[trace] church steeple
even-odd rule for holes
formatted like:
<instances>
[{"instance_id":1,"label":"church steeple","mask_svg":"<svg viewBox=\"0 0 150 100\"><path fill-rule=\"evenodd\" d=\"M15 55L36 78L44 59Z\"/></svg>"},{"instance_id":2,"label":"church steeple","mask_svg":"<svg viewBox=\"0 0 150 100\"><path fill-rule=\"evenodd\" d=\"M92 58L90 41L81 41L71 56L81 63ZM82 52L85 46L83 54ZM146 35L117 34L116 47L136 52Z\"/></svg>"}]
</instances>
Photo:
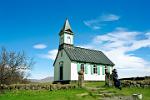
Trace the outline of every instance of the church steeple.
<instances>
[{"instance_id":1,"label":"church steeple","mask_svg":"<svg viewBox=\"0 0 150 100\"><path fill-rule=\"evenodd\" d=\"M63 27L60 32L59 34L60 38L60 46L58 47L62 48L66 45L71 46L73 46L73 36L74 34L73 33L70 25L68 20L67 18L63 26Z\"/></svg>"},{"instance_id":2,"label":"church steeple","mask_svg":"<svg viewBox=\"0 0 150 100\"><path fill-rule=\"evenodd\" d=\"M65 32L69 34L70 34L74 35L73 34L71 27L69 23L69 20L67 18L66 20L63 27L60 32L59 35L61 35L65 33Z\"/></svg>"}]
</instances>

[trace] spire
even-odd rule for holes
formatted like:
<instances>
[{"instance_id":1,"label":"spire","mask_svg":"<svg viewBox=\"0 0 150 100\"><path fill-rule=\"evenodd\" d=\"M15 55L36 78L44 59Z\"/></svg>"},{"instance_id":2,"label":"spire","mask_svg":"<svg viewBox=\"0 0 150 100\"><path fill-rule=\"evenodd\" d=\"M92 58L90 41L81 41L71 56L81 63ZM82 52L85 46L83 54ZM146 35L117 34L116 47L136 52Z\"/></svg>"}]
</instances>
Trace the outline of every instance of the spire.
<instances>
[{"instance_id":1,"label":"spire","mask_svg":"<svg viewBox=\"0 0 150 100\"><path fill-rule=\"evenodd\" d=\"M67 31L65 30L71 30L71 28L68 20L67 18L64 24L63 29L63 30Z\"/></svg>"},{"instance_id":2,"label":"spire","mask_svg":"<svg viewBox=\"0 0 150 100\"><path fill-rule=\"evenodd\" d=\"M70 26L69 21L70 20L66 19L63 27L60 33L60 35L64 33L65 32L71 34L73 34L72 30Z\"/></svg>"}]
</instances>

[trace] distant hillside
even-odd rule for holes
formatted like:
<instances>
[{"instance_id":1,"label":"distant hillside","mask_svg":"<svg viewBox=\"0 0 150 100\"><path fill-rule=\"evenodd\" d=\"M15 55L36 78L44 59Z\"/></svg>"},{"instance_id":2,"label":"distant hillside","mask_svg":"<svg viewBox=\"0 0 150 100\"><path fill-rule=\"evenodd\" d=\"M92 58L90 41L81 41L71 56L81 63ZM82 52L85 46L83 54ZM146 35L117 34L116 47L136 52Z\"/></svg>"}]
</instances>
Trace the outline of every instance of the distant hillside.
<instances>
[{"instance_id":1,"label":"distant hillside","mask_svg":"<svg viewBox=\"0 0 150 100\"><path fill-rule=\"evenodd\" d=\"M37 79L29 79L29 81L34 82L38 82L42 83L49 82L53 82L54 78L55 77L47 77L39 80Z\"/></svg>"}]
</instances>

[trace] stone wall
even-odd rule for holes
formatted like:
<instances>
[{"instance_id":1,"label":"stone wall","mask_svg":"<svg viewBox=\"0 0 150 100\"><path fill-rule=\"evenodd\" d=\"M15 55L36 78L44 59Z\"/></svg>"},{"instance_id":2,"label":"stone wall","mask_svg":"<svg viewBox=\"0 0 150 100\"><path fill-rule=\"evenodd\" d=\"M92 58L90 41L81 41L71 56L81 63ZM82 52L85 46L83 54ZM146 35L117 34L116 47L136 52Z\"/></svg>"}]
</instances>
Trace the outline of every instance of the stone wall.
<instances>
[{"instance_id":1,"label":"stone wall","mask_svg":"<svg viewBox=\"0 0 150 100\"><path fill-rule=\"evenodd\" d=\"M122 87L138 87L145 88L149 87L150 89L150 80L121 80L121 83Z\"/></svg>"},{"instance_id":2,"label":"stone wall","mask_svg":"<svg viewBox=\"0 0 150 100\"><path fill-rule=\"evenodd\" d=\"M0 85L0 89L5 90L50 90L50 91L54 90L69 89L76 88L77 86L76 85L66 84L65 85L59 84L15 84L11 85Z\"/></svg>"}]
</instances>

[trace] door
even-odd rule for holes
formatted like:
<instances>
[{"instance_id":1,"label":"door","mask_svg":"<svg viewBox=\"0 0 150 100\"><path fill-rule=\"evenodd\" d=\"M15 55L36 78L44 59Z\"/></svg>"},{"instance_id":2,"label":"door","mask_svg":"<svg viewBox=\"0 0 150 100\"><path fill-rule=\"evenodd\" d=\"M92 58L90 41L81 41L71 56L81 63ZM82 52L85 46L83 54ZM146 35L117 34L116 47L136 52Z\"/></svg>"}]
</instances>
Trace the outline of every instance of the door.
<instances>
[{"instance_id":1,"label":"door","mask_svg":"<svg viewBox=\"0 0 150 100\"><path fill-rule=\"evenodd\" d=\"M63 67L60 67L60 80L63 80Z\"/></svg>"}]
</instances>

